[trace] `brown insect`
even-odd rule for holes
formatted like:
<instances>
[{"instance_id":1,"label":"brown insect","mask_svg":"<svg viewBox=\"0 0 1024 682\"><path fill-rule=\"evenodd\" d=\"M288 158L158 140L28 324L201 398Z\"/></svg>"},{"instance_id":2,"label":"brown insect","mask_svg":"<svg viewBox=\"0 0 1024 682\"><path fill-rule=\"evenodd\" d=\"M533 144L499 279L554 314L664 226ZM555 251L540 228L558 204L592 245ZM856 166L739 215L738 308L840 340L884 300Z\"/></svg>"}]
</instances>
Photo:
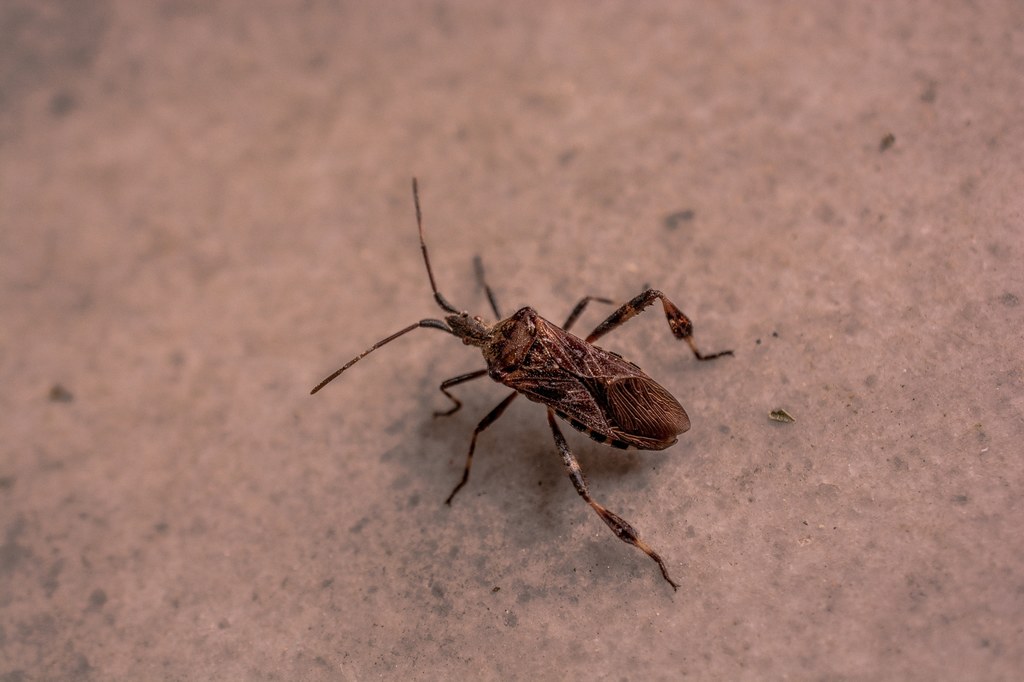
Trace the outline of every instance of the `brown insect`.
<instances>
[{"instance_id":1,"label":"brown insect","mask_svg":"<svg viewBox=\"0 0 1024 682\"><path fill-rule=\"evenodd\" d=\"M486 283L480 258L474 259L477 277L499 322L492 325L453 306L438 292L424 240L417 182L414 177L412 185L421 250L436 303L447 313L443 320L423 319L377 342L319 383L310 393L314 394L372 351L417 328L436 328L481 349L488 367L443 381L439 388L454 404L449 410L435 412L435 416L453 415L463 405L448 389L487 374L495 381L515 389L479 422L471 439L462 478L445 501L449 506L456 493L467 483L478 435L497 420L519 394L545 406L555 443L577 491L620 539L640 549L657 563L665 580L678 590L659 554L646 544L629 523L592 499L585 478L556 421L556 415L597 442L624 449L662 450L677 442L677 436L690 428L689 416L675 398L637 366L614 353L593 345L596 340L622 325L659 298L674 336L687 342L697 359L704 361L733 353L729 350L707 355L700 353L693 339L693 325L689 318L658 290L648 289L617 309L583 340L568 331L591 301L612 304L611 300L591 295L580 299L561 328L538 315L533 308L525 307L503 320L492 291Z\"/></svg>"}]
</instances>

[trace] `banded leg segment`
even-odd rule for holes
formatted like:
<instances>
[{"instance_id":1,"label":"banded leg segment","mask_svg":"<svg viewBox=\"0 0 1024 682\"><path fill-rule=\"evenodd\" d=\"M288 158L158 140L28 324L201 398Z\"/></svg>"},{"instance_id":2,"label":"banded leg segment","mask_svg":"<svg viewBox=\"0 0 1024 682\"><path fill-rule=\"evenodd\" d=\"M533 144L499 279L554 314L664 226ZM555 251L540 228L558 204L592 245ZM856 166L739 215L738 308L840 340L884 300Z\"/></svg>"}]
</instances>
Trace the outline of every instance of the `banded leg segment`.
<instances>
[{"instance_id":1,"label":"banded leg segment","mask_svg":"<svg viewBox=\"0 0 1024 682\"><path fill-rule=\"evenodd\" d=\"M628 522L605 508L591 497L584 477L577 460L570 450L564 437L556 421L554 410L548 409L548 419L556 445L567 469L571 480L578 493L595 511L619 539L638 548L658 564L663 577L674 589L678 591L679 584L672 580L667 571L667 567L660 555L649 546L640 538L638 533Z\"/></svg>"},{"instance_id":2,"label":"banded leg segment","mask_svg":"<svg viewBox=\"0 0 1024 682\"><path fill-rule=\"evenodd\" d=\"M452 500L458 491L467 483L472 463L473 456L478 435L488 427L502 415L509 405L519 394L517 391L510 394L489 413L484 417L474 430L466 460L465 466L462 478L445 501L445 504L450 506Z\"/></svg>"},{"instance_id":3,"label":"banded leg segment","mask_svg":"<svg viewBox=\"0 0 1024 682\"><path fill-rule=\"evenodd\" d=\"M617 328L640 313L653 303L655 299L660 299L669 325L675 337L686 341L698 360L708 360L727 355L734 355L732 350L721 351L711 354L704 354L700 352L693 338L693 325L690 319L681 311L660 291L652 289L647 289L614 312L591 333L586 339L587 343L592 343L601 337Z\"/></svg>"},{"instance_id":4,"label":"banded leg segment","mask_svg":"<svg viewBox=\"0 0 1024 682\"><path fill-rule=\"evenodd\" d=\"M434 412L434 417L449 416L458 411L462 406L462 402L448 391L447 389L455 386L483 376L487 373L487 368L456 376L446 380L440 384L439 390L445 394L455 405L449 410L439 410Z\"/></svg>"}]
</instances>

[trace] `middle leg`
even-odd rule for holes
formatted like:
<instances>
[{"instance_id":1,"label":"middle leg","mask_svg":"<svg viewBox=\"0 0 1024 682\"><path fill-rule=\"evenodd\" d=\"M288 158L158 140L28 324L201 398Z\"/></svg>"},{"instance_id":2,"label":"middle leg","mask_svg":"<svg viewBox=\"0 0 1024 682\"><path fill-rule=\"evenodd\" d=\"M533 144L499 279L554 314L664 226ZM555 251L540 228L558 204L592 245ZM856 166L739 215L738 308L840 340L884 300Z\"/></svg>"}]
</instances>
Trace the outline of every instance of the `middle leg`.
<instances>
[{"instance_id":1,"label":"middle leg","mask_svg":"<svg viewBox=\"0 0 1024 682\"><path fill-rule=\"evenodd\" d=\"M548 420L558 449L572 481L578 493L594 510L611 529L619 539L638 548L645 553L658 564L664 579L672 586L674 590L678 590L679 584L672 580L667 571L666 565L660 555L649 546L640 538L638 533L628 522L605 508L591 497L584 477L577 460L570 450L557 424L554 411L548 408Z\"/></svg>"},{"instance_id":2,"label":"middle leg","mask_svg":"<svg viewBox=\"0 0 1024 682\"><path fill-rule=\"evenodd\" d=\"M484 417L474 430L466 460L463 475L460 481L452 491L444 503L450 506L452 500L458 491L467 483L471 467L476 442L478 435L488 427L502 415L509 405L519 394L518 392L512 392L488 414Z\"/></svg>"}]
</instances>

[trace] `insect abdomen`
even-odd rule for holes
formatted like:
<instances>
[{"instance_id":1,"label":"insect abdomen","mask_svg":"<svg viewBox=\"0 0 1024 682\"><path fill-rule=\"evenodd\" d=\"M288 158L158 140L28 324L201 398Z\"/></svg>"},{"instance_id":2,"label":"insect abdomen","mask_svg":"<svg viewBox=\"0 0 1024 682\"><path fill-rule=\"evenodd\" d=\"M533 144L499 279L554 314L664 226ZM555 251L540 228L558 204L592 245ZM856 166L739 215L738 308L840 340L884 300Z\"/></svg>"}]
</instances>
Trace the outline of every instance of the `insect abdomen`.
<instances>
[{"instance_id":1,"label":"insect abdomen","mask_svg":"<svg viewBox=\"0 0 1024 682\"><path fill-rule=\"evenodd\" d=\"M635 446L625 441L613 438L606 434L594 430L575 419L558 410L555 410L556 414L574 428L586 435L596 442L620 449L627 449Z\"/></svg>"}]
</instances>

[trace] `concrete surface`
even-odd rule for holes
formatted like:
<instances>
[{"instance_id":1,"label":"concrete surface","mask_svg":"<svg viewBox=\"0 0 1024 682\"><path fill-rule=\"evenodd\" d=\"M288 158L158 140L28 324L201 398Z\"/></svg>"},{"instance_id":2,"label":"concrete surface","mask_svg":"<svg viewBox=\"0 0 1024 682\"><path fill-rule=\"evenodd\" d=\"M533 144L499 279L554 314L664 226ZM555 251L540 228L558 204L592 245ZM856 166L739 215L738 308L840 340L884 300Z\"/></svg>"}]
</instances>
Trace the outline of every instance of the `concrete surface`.
<instances>
[{"instance_id":1,"label":"concrete surface","mask_svg":"<svg viewBox=\"0 0 1024 682\"><path fill-rule=\"evenodd\" d=\"M1022 502L1024 271L1024 7L1019 3L612 3L52 2L4 0L0 19L0 680L582 679L1015 680L1024 672L1024 517ZM480 354L433 330L418 331L371 356L318 396L307 393L319 379L374 341L416 319L436 315L418 253L408 178L420 175L427 232L441 289L459 306L486 313L470 260L479 252L506 311L529 303L558 321L584 293L626 299L650 282L692 315L703 349L735 348L736 357L698 365L655 308L606 340L670 389L688 409L694 428L665 453L619 453L566 430L598 500L634 523L684 586L675 595L643 554L617 541L571 489L539 406L520 400L480 440L473 477L450 509L441 504L458 477L472 427L505 392L487 379L458 388L466 409L437 421L440 380L481 366ZM791 425L767 419L779 407L797 417ZM606 311L593 309L580 322L593 327Z\"/></svg>"}]
</instances>

